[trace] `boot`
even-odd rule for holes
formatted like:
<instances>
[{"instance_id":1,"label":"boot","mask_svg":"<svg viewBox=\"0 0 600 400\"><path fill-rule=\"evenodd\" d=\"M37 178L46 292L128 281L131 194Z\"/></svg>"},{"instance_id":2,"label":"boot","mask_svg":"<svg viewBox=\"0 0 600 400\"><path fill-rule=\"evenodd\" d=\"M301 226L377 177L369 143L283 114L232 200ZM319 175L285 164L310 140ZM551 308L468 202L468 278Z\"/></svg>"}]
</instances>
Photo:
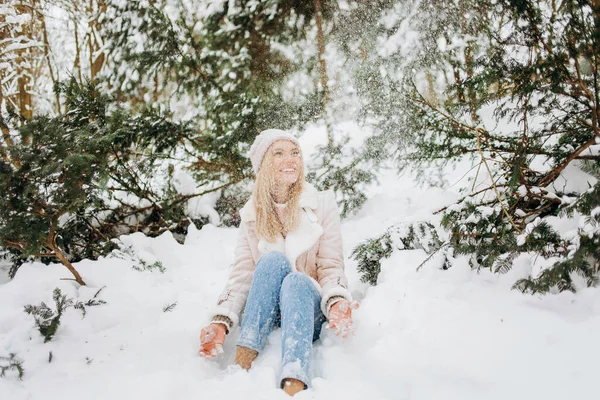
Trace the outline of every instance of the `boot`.
<instances>
[{"instance_id":1,"label":"boot","mask_svg":"<svg viewBox=\"0 0 600 400\"><path fill-rule=\"evenodd\" d=\"M287 378L283 380L282 384L282 388L288 395L293 396L297 393L305 389L305 385L302 381L295 379L291 378Z\"/></svg>"},{"instance_id":2,"label":"boot","mask_svg":"<svg viewBox=\"0 0 600 400\"><path fill-rule=\"evenodd\" d=\"M235 364L240 365L244 370L249 370L253 361L257 358L258 352L249 348L242 346L237 346L237 348L235 360Z\"/></svg>"}]
</instances>

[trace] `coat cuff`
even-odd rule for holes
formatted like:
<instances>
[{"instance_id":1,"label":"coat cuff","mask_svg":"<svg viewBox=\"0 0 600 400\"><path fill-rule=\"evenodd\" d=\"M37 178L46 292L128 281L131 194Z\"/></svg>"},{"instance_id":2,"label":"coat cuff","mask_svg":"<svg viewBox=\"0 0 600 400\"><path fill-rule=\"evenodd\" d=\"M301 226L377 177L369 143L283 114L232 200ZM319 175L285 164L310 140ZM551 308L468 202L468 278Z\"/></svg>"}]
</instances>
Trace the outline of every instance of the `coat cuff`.
<instances>
[{"instance_id":1,"label":"coat cuff","mask_svg":"<svg viewBox=\"0 0 600 400\"><path fill-rule=\"evenodd\" d=\"M329 300L333 297L341 297L349 301L352 301L352 296L348 290L340 286L336 286L329 289L323 291L321 302L321 310L328 319L328 305Z\"/></svg>"},{"instance_id":2,"label":"coat cuff","mask_svg":"<svg viewBox=\"0 0 600 400\"><path fill-rule=\"evenodd\" d=\"M226 334L230 334L228 333L232 330L233 323L229 317L222 315L215 315L212 320L211 323L221 324L225 326L226 328Z\"/></svg>"},{"instance_id":3,"label":"coat cuff","mask_svg":"<svg viewBox=\"0 0 600 400\"><path fill-rule=\"evenodd\" d=\"M335 296L330 297L328 301L327 302L326 307L327 313L329 313L333 305L338 302L342 300L345 300L345 297L337 295L333 295Z\"/></svg>"},{"instance_id":4,"label":"coat cuff","mask_svg":"<svg viewBox=\"0 0 600 400\"><path fill-rule=\"evenodd\" d=\"M229 307L218 306L212 309L212 318L214 322L225 322L221 319L216 317L221 316L227 317L231 321L231 325L229 327L229 332L238 325L239 321L239 316L233 312Z\"/></svg>"}]
</instances>

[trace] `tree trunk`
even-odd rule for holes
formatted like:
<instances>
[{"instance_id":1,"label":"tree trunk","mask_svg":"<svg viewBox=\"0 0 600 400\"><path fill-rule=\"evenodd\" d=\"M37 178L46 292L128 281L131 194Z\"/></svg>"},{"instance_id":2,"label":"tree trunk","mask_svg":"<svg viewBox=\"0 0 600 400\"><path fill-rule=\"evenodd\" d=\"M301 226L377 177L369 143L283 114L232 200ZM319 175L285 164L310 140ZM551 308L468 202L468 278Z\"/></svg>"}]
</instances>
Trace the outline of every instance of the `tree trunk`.
<instances>
[{"instance_id":1,"label":"tree trunk","mask_svg":"<svg viewBox=\"0 0 600 400\"><path fill-rule=\"evenodd\" d=\"M9 155L8 150L4 145L9 146L12 144L12 141L9 128L5 121L1 112L0 113L0 128L4 142L3 144L0 144L0 156L7 162L12 162ZM0 108L4 101L3 92L1 83L0 84ZM3 74L0 74L0 83L3 78ZM17 168L21 165L15 165Z\"/></svg>"},{"instance_id":2,"label":"tree trunk","mask_svg":"<svg viewBox=\"0 0 600 400\"><path fill-rule=\"evenodd\" d=\"M464 91L462 87L461 82L460 71L457 65L452 65L453 69L454 78L457 89L457 100L460 104L465 102L465 98Z\"/></svg>"},{"instance_id":3,"label":"tree trunk","mask_svg":"<svg viewBox=\"0 0 600 400\"><path fill-rule=\"evenodd\" d=\"M54 253L59 261L72 273L74 277L76 282L83 286L87 285L86 284L83 280L81 276L66 257L62 251L55 244L51 249Z\"/></svg>"},{"instance_id":4,"label":"tree trunk","mask_svg":"<svg viewBox=\"0 0 600 400\"><path fill-rule=\"evenodd\" d=\"M440 103L439 102L435 88L434 81L432 73L429 70L426 74L426 79L428 84L427 99L431 104L436 106Z\"/></svg>"},{"instance_id":5,"label":"tree trunk","mask_svg":"<svg viewBox=\"0 0 600 400\"><path fill-rule=\"evenodd\" d=\"M31 56L31 49L27 47L16 51L17 86L17 94L19 113L21 119L20 123L24 124L26 120L31 119L33 114L31 90L31 81L32 73L30 65L32 60L28 60L27 56ZM21 4L14 7L18 15L30 14L31 19L29 23L23 24L21 34L28 40L32 40L32 34L33 16L30 7ZM25 145L30 143L31 138L27 136L22 138Z\"/></svg>"},{"instance_id":6,"label":"tree trunk","mask_svg":"<svg viewBox=\"0 0 600 400\"><path fill-rule=\"evenodd\" d=\"M315 16L317 28L317 40L318 54L321 91L321 106L324 117L327 118L326 109L329 99L329 94L327 72L327 65L324 57L325 49L325 41L323 29L322 10L320 0L315 0ZM333 147L333 140L328 122L326 120L328 139L328 144L330 148Z\"/></svg>"},{"instance_id":7,"label":"tree trunk","mask_svg":"<svg viewBox=\"0 0 600 400\"><path fill-rule=\"evenodd\" d=\"M57 221L54 221L51 226L48 236L46 240L46 245L55 255L60 262L72 273L74 277L76 282L83 286L86 285L78 271L76 270L56 243L56 239L55 228Z\"/></svg>"},{"instance_id":8,"label":"tree trunk","mask_svg":"<svg viewBox=\"0 0 600 400\"><path fill-rule=\"evenodd\" d=\"M469 102L469 106L472 120L474 124L479 124L479 118L476 112L477 110L477 96L475 91L471 86L468 91ZM473 61L472 48L469 43L465 48L465 55L466 71L468 79L472 79L474 74L473 67Z\"/></svg>"},{"instance_id":9,"label":"tree trunk","mask_svg":"<svg viewBox=\"0 0 600 400\"><path fill-rule=\"evenodd\" d=\"M600 82L598 82L599 69L600 65L600 0L592 0L592 8L594 17L595 27L592 37L592 52L593 56L591 61L592 71L594 78L594 109L596 113L594 120L594 130L596 131L596 135L599 136L598 131L599 127L597 125L600 118Z\"/></svg>"},{"instance_id":10,"label":"tree trunk","mask_svg":"<svg viewBox=\"0 0 600 400\"><path fill-rule=\"evenodd\" d=\"M12 140L10 135L10 131L8 126L4 120L2 113L0 113L0 129L2 132L2 136L4 141L7 146L11 146L12 144ZM0 86L0 107L4 101L3 90L1 83ZM0 82L1 82L3 78L3 74L0 74Z\"/></svg>"},{"instance_id":11,"label":"tree trunk","mask_svg":"<svg viewBox=\"0 0 600 400\"><path fill-rule=\"evenodd\" d=\"M467 42L464 50L465 68L467 76L467 79L472 79L474 74L473 65L474 65L473 52L472 42ZM476 112L477 110L477 104L476 106L477 96L475 90L471 87L469 87L468 92L469 107L471 115L472 120L474 124L479 124L479 118ZM461 28L462 34L470 36L472 35L471 30L473 30L469 27L464 14L469 11L466 8L461 11Z\"/></svg>"},{"instance_id":12,"label":"tree trunk","mask_svg":"<svg viewBox=\"0 0 600 400\"><path fill-rule=\"evenodd\" d=\"M47 63L50 75L54 85L58 84L57 83L57 78L54 74L52 63L50 57L51 50L49 42L47 28L46 29L45 19L44 15L38 12L38 16L40 21L43 35L44 47L44 53ZM56 108L58 115L62 114L61 109L60 96L57 94L55 94Z\"/></svg>"},{"instance_id":13,"label":"tree trunk","mask_svg":"<svg viewBox=\"0 0 600 400\"><path fill-rule=\"evenodd\" d=\"M321 4L320 0L315 0L315 15L317 27L317 36L318 54L320 77L322 100L322 104L324 108L328 101L328 90L327 67L326 62L324 58L325 48L325 42L323 28Z\"/></svg>"},{"instance_id":14,"label":"tree trunk","mask_svg":"<svg viewBox=\"0 0 600 400\"><path fill-rule=\"evenodd\" d=\"M94 13L93 0L89 0L88 17L90 18L88 39L90 63L91 80L93 81L100 72L104 64L105 58L104 52L97 53L102 49L102 41L99 35L99 24L98 19L101 14L106 11L106 5L105 1L101 0L98 1L98 5L95 16Z\"/></svg>"},{"instance_id":15,"label":"tree trunk","mask_svg":"<svg viewBox=\"0 0 600 400\"><path fill-rule=\"evenodd\" d=\"M75 49L75 58L73 67L74 71L76 71L80 83L82 83L83 82L81 72L80 49L78 30L78 26L76 17L74 15L73 19L74 27Z\"/></svg>"}]
</instances>

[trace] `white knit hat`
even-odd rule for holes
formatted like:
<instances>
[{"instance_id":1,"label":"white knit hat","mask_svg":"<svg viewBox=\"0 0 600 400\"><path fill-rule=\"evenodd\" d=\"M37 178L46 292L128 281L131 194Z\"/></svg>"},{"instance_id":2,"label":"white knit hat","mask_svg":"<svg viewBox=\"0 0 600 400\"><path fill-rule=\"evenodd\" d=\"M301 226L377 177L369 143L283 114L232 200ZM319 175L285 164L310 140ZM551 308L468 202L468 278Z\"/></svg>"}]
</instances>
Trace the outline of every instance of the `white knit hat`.
<instances>
[{"instance_id":1,"label":"white knit hat","mask_svg":"<svg viewBox=\"0 0 600 400\"><path fill-rule=\"evenodd\" d=\"M291 141L300 147L298 140L291 134L285 131L277 129L268 129L261 132L255 139L250 149L250 159L255 175L258 174L264 155L273 142L280 140L287 140Z\"/></svg>"}]
</instances>

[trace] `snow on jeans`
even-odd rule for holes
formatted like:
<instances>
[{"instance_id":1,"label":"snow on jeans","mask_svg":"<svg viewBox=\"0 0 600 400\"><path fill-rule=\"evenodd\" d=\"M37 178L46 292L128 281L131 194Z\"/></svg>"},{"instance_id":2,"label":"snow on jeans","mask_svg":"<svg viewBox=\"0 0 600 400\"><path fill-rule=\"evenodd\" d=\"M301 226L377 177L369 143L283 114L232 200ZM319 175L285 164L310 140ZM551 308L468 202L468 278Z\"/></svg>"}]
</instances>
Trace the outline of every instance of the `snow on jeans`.
<instances>
[{"instance_id":1,"label":"snow on jeans","mask_svg":"<svg viewBox=\"0 0 600 400\"><path fill-rule=\"evenodd\" d=\"M252 284L243 313L240 335L237 344L259 352L264 348L268 336L280 321L282 332L282 366L281 379L292 378L302 381L307 386L312 348L312 343L319 337L325 317L320 308L320 294L308 276L299 272L293 272L288 260L281 252L270 252L259 259L254 272Z\"/></svg>"}]
</instances>

